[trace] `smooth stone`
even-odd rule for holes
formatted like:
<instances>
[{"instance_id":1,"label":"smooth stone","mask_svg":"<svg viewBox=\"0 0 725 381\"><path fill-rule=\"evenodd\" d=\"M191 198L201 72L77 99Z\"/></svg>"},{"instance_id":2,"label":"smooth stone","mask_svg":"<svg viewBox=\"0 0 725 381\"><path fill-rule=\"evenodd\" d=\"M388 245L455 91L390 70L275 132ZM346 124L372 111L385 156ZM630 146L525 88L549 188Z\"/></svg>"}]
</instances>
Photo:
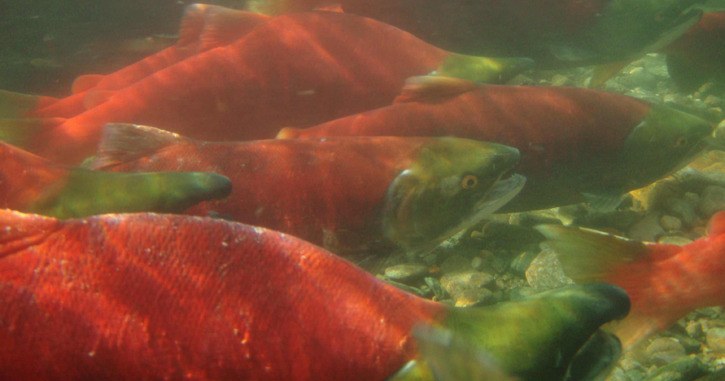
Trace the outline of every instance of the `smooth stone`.
<instances>
[{"instance_id":1,"label":"smooth stone","mask_svg":"<svg viewBox=\"0 0 725 381\"><path fill-rule=\"evenodd\" d=\"M628 236L632 239L642 241L654 242L658 236L662 236L665 232L659 222L659 213L651 213L648 214L638 222L631 227L628 232Z\"/></svg>"},{"instance_id":2,"label":"smooth stone","mask_svg":"<svg viewBox=\"0 0 725 381\"><path fill-rule=\"evenodd\" d=\"M494 278L491 274L475 271L465 271L467 272L462 272L443 275L440 280L442 288L451 295L455 299L466 290L484 288L494 282Z\"/></svg>"},{"instance_id":3,"label":"smooth stone","mask_svg":"<svg viewBox=\"0 0 725 381\"><path fill-rule=\"evenodd\" d=\"M572 85L572 84L568 77L564 75L559 74L555 74L551 79L551 85L556 86Z\"/></svg>"},{"instance_id":4,"label":"smooth stone","mask_svg":"<svg viewBox=\"0 0 725 381\"><path fill-rule=\"evenodd\" d=\"M660 224L662 228L666 231L679 231L682 227L682 223L679 218L672 216L668 215L664 215L660 217Z\"/></svg>"},{"instance_id":5,"label":"smooth stone","mask_svg":"<svg viewBox=\"0 0 725 381\"><path fill-rule=\"evenodd\" d=\"M706 373L706 368L702 361L697 356L687 356L663 366L655 371L646 378L646 381L692 381Z\"/></svg>"},{"instance_id":6,"label":"smooth stone","mask_svg":"<svg viewBox=\"0 0 725 381\"><path fill-rule=\"evenodd\" d=\"M709 217L717 212L725 209L725 187L714 185L712 185L705 188L697 208L703 217Z\"/></svg>"},{"instance_id":7,"label":"smooth stone","mask_svg":"<svg viewBox=\"0 0 725 381\"><path fill-rule=\"evenodd\" d=\"M650 363L658 366L662 366L673 362L687 355L683 346L676 339L667 337L661 337L653 340L647 347L645 351L646 358Z\"/></svg>"},{"instance_id":8,"label":"smooth stone","mask_svg":"<svg viewBox=\"0 0 725 381\"><path fill-rule=\"evenodd\" d=\"M666 211L679 218L685 226L693 226L698 219L697 213L695 211L696 207L696 203L692 201L686 199L676 198L671 198L666 201L665 207Z\"/></svg>"},{"instance_id":9,"label":"smooth stone","mask_svg":"<svg viewBox=\"0 0 725 381\"><path fill-rule=\"evenodd\" d=\"M445 274L450 273L463 271L470 270L470 260L464 256L455 254L452 254L447 256L440 265L441 272Z\"/></svg>"},{"instance_id":10,"label":"smooth stone","mask_svg":"<svg viewBox=\"0 0 725 381\"><path fill-rule=\"evenodd\" d=\"M400 281L410 280L422 277L428 273L428 266L420 264L409 264L400 264L388 267L384 271L384 275L388 278L393 280Z\"/></svg>"},{"instance_id":11,"label":"smooth stone","mask_svg":"<svg viewBox=\"0 0 725 381\"><path fill-rule=\"evenodd\" d=\"M539 254L531 263L524 274L528 283L534 290L541 291L561 287L565 285L574 283L564 272L558 259L556 253L546 250L542 250Z\"/></svg>"},{"instance_id":12,"label":"smooth stone","mask_svg":"<svg viewBox=\"0 0 725 381\"><path fill-rule=\"evenodd\" d=\"M455 301L454 306L459 307L469 307L478 305L493 304L496 300L493 291L485 288L481 288L479 289L470 289L462 290L459 294L455 295L454 299Z\"/></svg>"},{"instance_id":13,"label":"smooth stone","mask_svg":"<svg viewBox=\"0 0 725 381\"><path fill-rule=\"evenodd\" d=\"M689 337L698 340L702 340L705 334L705 330L703 326L703 319L692 320L688 321L685 327L685 330Z\"/></svg>"},{"instance_id":14,"label":"smooth stone","mask_svg":"<svg viewBox=\"0 0 725 381\"><path fill-rule=\"evenodd\" d=\"M714 352L721 354L725 354L725 328L718 327L709 329L706 334L706 342L709 348Z\"/></svg>"},{"instance_id":15,"label":"smooth stone","mask_svg":"<svg viewBox=\"0 0 725 381\"><path fill-rule=\"evenodd\" d=\"M479 270L483 267L484 261L481 257L477 256L471 259L471 264L470 264L473 269Z\"/></svg>"}]
</instances>

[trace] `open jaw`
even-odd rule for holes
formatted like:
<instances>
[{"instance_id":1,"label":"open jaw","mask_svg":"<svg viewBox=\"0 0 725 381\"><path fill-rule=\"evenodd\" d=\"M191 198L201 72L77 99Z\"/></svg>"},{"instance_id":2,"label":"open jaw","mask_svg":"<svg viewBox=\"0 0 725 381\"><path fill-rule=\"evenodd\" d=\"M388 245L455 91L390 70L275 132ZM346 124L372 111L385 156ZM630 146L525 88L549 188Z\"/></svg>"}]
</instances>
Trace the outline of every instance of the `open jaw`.
<instances>
[{"instance_id":1,"label":"open jaw","mask_svg":"<svg viewBox=\"0 0 725 381\"><path fill-rule=\"evenodd\" d=\"M523 175L507 172L499 177L482 197L471 206L470 212L466 213L455 223L443 228L441 232L431 236L427 236L419 233L415 230L397 238L393 238L394 242L402 247L407 251L411 253L423 253L431 250L457 234L468 229L478 223L504 206L510 201L523 189L526 179ZM403 202L401 207L406 207L408 203ZM400 211L399 214L405 214L405 211Z\"/></svg>"}]
</instances>

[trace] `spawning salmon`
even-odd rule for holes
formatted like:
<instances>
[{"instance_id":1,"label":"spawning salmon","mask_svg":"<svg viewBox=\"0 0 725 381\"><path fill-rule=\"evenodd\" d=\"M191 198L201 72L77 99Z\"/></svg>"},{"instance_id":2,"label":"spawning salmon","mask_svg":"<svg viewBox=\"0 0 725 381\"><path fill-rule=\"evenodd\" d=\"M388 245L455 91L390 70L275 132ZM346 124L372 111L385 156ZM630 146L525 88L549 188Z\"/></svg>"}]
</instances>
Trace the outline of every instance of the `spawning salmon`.
<instances>
[{"instance_id":1,"label":"spawning salmon","mask_svg":"<svg viewBox=\"0 0 725 381\"><path fill-rule=\"evenodd\" d=\"M620 288L602 284L564 288L519 301L485 307L460 309L422 299L395 288L321 248L282 233L222 220L188 216L145 214L114 214L64 221L0 209L0 296L4 302L0 314L0 379L29 381L58 379L131 380L164 379L224 380L385 380L417 354L410 332L415 325L426 324L449 329L468 343L491 354L502 369L525 381L561 379L573 356L602 323L626 315L630 302Z\"/></svg>"}]
</instances>

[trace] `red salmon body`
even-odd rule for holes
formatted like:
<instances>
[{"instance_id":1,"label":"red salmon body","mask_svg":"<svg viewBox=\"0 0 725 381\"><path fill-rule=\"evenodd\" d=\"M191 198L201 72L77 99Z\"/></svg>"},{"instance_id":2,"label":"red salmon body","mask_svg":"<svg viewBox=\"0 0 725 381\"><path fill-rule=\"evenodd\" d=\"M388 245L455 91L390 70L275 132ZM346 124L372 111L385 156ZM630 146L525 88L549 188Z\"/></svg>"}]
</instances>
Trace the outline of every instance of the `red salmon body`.
<instances>
[{"instance_id":1,"label":"red salmon body","mask_svg":"<svg viewBox=\"0 0 725 381\"><path fill-rule=\"evenodd\" d=\"M286 235L236 223L195 217L146 214L130 215L108 215L64 222L5 210L0 212L0 295L3 301L0 323L0 378L7 380L95 379L110 380L192 379L197 380L384 380L415 355L409 332L415 322L436 322L444 307L399 291L316 246Z\"/></svg>"},{"instance_id":2,"label":"red salmon body","mask_svg":"<svg viewBox=\"0 0 725 381\"><path fill-rule=\"evenodd\" d=\"M7 208L22 210L53 189L53 185L62 186L61 180L68 176L68 169L52 165L46 160L0 141L0 208Z\"/></svg>"},{"instance_id":3,"label":"red salmon body","mask_svg":"<svg viewBox=\"0 0 725 381\"><path fill-rule=\"evenodd\" d=\"M127 87L96 97L93 107L38 135L28 149L50 158L73 162L91 153L100 136L101 127L107 122L132 122L152 125L201 139L212 140L252 139L273 137L282 125L309 125L387 104L395 97L407 77L425 74L435 70L448 53L395 28L373 20L351 15L323 12L312 12L277 17L259 26L234 43L206 51L158 71Z\"/></svg>"},{"instance_id":4,"label":"red salmon body","mask_svg":"<svg viewBox=\"0 0 725 381\"><path fill-rule=\"evenodd\" d=\"M631 322L625 321L620 328L625 344L636 341L630 337L639 338L645 334L667 328L688 313L702 307L725 305L725 285L722 281L722 277L725 272L725 210L711 217L709 235L684 246L657 244L649 244L638 260L632 263L624 263L611 270L603 280L609 283L618 285L626 290L632 300Z\"/></svg>"},{"instance_id":5,"label":"red salmon body","mask_svg":"<svg viewBox=\"0 0 725 381\"><path fill-rule=\"evenodd\" d=\"M708 236L699 239L683 246L669 244L645 243L627 240L602 233L566 227L544 225L537 228L548 239L544 246L555 250L568 276L578 281L606 282L623 288L631 298L631 312L627 318L613 325L612 330L620 339L625 349L632 347L653 333L667 328L691 311L704 307L725 305L725 283L721 282L725 270L725 211L720 211L711 218Z\"/></svg>"},{"instance_id":6,"label":"red salmon body","mask_svg":"<svg viewBox=\"0 0 725 381\"><path fill-rule=\"evenodd\" d=\"M227 198L193 207L187 213L202 215L214 215L286 232L334 250L370 247L382 244L380 221L386 192L392 180L412 162L418 149L430 139L375 138L356 140L345 139L315 140L269 140L233 143L203 143L183 139L149 152L135 160L108 168L117 171L187 171L192 168L223 174L232 180L232 194Z\"/></svg>"},{"instance_id":7,"label":"red salmon body","mask_svg":"<svg viewBox=\"0 0 725 381\"><path fill-rule=\"evenodd\" d=\"M393 105L327 122L310 128L285 128L278 133L278 138L293 138L362 135L413 136L453 136L504 144L521 150L522 158L517 170L528 178L527 185L519 196L504 208L511 211L537 209L585 201L585 194L618 194L647 184L675 169L695 153L703 138L711 132L713 125L696 117L662 107L655 107L641 100L617 94L578 88L485 85L473 86L458 81L438 83L440 79L425 78L410 83L397 102ZM438 93L453 94L441 97Z\"/></svg>"},{"instance_id":8,"label":"red salmon body","mask_svg":"<svg viewBox=\"0 0 725 381\"><path fill-rule=\"evenodd\" d=\"M86 110L86 106L94 103L93 98L107 96L107 92L121 89L156 72L192 56L216 47L227 45L242 37L258 25L267 21L269 17L259 14L204 4L192 4L187 7L181 23L178 40L176 44L108 75L85 75L77 78L73 85L73 95L38 109L31 114L38 117L72 117Z\"/></svg>"},{"instance_id":9,"label":"red salmon body","mask_svg":"<svg viewBox=\"0 0 725 381\"><path fill-rule=\"evenodd\" d=\"M415 220L418 197L427 181L434 187L443 177L477 175L482 199L489 188L517 162L519 153L508 147L461 139L374 137L284 140L267 140L221 143L196 141L150 127L131 125L109 125L97 158L96 168L118 171L207 171L224 175L232 181L232 193L226 199L200 204L186 212L201 215L215 215L292 234L327 248L339 254L382 250L391 245L383 226L392 220L409 220L408 224L424 224ZM457 157L468 153L478 156L473 160L462 159L469 163L481 162L470 168L453 168L454 173L436 171L437 161L458 162ZM462 206L461 216L471 214L478 200L474 197ZM454 193L449 192L447 215L452 213ZM390 206L398 196L402 200L400 212ZM396 180L406 171L411 180ZM431 161L421 164L423 157L436 157ZM445 146L447 151L438 155L435 151ZM491 168L490 176L483 173ZM413 176L424 180L412 181Z\"/></svg>"},{"instance_id":10,"label":"red salmon body","mask_svg":"<svg viewBox=\"0 0 725 381\"><path fill-rule=\"evenodd\" d=\"M725 84L725 11L705 13L699 23L687 31L683 36L667 47L663 51L667 56L668 71L673 80L683 89L693 91L710 79L721 84Z\"/></svg>"},{"instance_id":11,"label":"red salmon body","mask_svg":"<svg viewBox=\"0 0 725 381\"><path fill-rule=\"evenodd\" d=\"M374 18L409 31L425 40L453 51L470 53L485 49L489 54L502 55L523 55L531 57L541 55L544 45L551 37L577 33L596 22L597 16L610 1L604 0L517 0L450 1L446 2L428 1L389 0L385 1L369 0L342 0L343 11Z\"/></svg>"},{"instance_id":12,"label":"red salmon body","mask_svg":"<svg viewBox=\"0 0 725 381\"><path fill-rule=\"evenodd\" d=\"M557 163L573 161L619 148L633 128L641 121L649 110L649 105L642 101L620 95L577 88L511 86L486 85L443 100L399 102L390 106L342 118L303 129L283 129L278 136L282 138L295 138L362 135L427 136L445 136L449 135L487 141L494 141L516 147L523 153L520 168L526 172L543 176L549 176Z\"/></svg>"},{"instance_id":13,"label":"red salmon body","mask_svg":"<svg viewBox=\"0 0 725 381\"><path fill-rule=\"evenodd\" d=\"M283 129L277 137L296 138L347 135L442 136L454 136L501 143L518 148L523 153L518 171L527 176L527 185L517 200L533 192L542 202L524 202L522 209L552 207L564 199L570 203L583 201L577 190L560 179L569 175L567 168L585 164L593 158L608 154L620 148L631 131L644 118L650 107L644 102L620 95L575 88L560 88L487 85L458 95L443 99L400 102L384 108L342 118L305 129ZM544 183L545 187L538 187L537 183Z\"/></svg>"}]
</instances>

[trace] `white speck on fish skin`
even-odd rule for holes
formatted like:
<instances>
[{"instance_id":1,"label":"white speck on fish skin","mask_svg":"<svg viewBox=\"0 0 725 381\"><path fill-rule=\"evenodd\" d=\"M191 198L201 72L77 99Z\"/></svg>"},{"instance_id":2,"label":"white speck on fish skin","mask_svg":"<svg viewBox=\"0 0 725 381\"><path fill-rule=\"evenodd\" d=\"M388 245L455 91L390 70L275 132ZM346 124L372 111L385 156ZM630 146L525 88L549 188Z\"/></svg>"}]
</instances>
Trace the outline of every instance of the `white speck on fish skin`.
<instances>
[{"instance_id":1,"label":"white speck on fish skin","mask_svg":"<svg viewBox=\"0 0 725 381\"><path fill-rule=\"evenodd\" d=\"M222 247L228 247L229 245L229 243L225 241L222 241L221 244Z\"/></svg>"},{"instance_id":2,"label":"white speck on fish skin","mask_svg":"<svg viewBox=\"0 0 725 381\"><path fill-rule=\"evenodd\" d=\"M309 89L305 90L301 90L297 92L297 95L300 96L308 96L313 95L317 92L316 91L315 89Z\"/></svg>"},{"instance_id":3,"label":"white speck on fish skin","mask_svg":"<svg viewBox=\"0 0 725 381\"><path fill-rule=\"evenodd\" d=\"M95 351L90 351L89 353L88 351L88 356L90 357L94 357L96 353Z\"/></svg>"}]
</instances>

